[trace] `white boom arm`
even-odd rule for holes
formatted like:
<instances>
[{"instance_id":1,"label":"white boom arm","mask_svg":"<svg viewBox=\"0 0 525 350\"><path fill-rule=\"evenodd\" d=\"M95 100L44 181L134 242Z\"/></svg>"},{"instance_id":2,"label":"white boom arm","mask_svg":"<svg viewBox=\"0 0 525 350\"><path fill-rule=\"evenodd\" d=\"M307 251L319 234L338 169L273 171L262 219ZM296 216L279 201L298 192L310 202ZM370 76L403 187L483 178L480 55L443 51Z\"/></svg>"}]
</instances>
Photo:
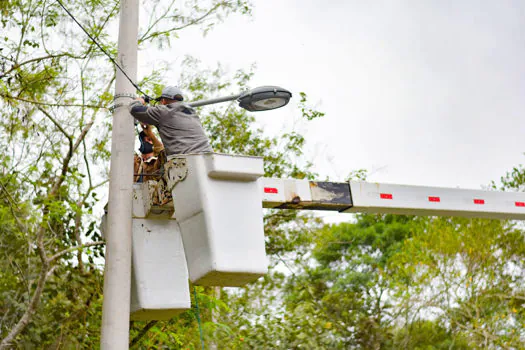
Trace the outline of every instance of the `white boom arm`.
<instances>
[{"instance_id":1,"label":"white boom arm","mask_svg":"<svg viewBox=\"0 0 525 350\"><path fill-rule=\"evenodd\" d=\"M331 210L342 212L388 213L410 215L453 216L500 219L508 219L525 220L525 193L475 190L403 185L374 183L354 181L340 183L311 181L306 180L262 178L260 182L263 199L263 207L268 208L294 209Z\"/></svg>"}]
</instances>

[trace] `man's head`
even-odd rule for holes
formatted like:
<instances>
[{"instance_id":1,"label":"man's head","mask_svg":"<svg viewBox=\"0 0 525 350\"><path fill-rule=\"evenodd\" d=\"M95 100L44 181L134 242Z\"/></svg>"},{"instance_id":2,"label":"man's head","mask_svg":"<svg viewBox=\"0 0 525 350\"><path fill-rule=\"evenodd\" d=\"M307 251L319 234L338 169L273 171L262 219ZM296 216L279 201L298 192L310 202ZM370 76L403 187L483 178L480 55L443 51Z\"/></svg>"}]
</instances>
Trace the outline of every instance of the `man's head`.
<instances>
[{"instance_id":1,"label":"man's head","mask_svg":"<svg viewBox=\"0 0 525 350\"><path fill-rule=\"evenodd\" d=\"M144 131L141 131L139 134L140 147L139 150L141 153L143 159L145 160L153 156L153 145L152 140L148 137Z\"/></svg>"},{"instance_id":2,"label":"man's head","mask_svg":"<svg viewBox=\"0 0 525 350\"><path fill-rule=\"evenodd\" d=\"M161 96L156 100L160 100L160 104L166 105L171 103L183 101L183 97L182 92L178 87L174 86L166 86L162 91L162 92Z\"/></svg>"}]
</instances>

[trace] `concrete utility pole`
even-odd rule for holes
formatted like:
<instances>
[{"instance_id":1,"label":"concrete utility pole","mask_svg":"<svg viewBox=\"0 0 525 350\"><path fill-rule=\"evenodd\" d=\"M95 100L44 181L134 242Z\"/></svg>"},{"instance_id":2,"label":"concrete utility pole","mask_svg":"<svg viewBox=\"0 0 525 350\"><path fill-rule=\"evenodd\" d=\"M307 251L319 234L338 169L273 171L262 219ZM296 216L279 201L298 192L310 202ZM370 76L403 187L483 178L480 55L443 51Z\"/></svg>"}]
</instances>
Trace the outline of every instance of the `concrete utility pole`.
<instances>
[{"instance_id":1,"label":"concrete utility pole","mask_svg":"<svg viewBox=\"0 0 525 350\"><path fill-rule=\"evenodd\" d=\"M101 349L128 349L129 339L130 294L131 276L131 245L132 223L133 152L134 144L134 123L126 107L136 89L118 69L116 73L115 104L116 108L113 115L112 144L111 153L109 199L105 262L103 314L102 322ZM121 4L118 43L118 63L131 79L135 82L137 73L138 0L122 0Z\"/></svg>"}]
</instances>

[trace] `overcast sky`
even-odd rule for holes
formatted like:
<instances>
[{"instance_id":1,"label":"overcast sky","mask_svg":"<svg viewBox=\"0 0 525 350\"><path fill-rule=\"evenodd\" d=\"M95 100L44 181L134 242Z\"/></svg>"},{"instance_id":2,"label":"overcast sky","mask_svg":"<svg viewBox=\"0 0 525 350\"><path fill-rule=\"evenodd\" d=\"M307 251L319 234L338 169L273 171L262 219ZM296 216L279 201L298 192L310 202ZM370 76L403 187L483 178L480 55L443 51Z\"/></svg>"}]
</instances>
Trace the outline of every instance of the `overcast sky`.
<instances>
[{"instance_id":1,"label":"overcast sky","mask_svg":"<svg viewBox=\"0 0 525 350\"><path fill-rule=\"evenodd\" d=\"M204 38L196 32L184 36L169 50L176 63L186 54L197 57L210 66L220 61L232 70L258 63L253 85L279 85L292 91L297 98L300 91L306 92L311 100L327 116L306 126L295 126L308 137L307 153L315 163L318 172L335 180L342 180L350 171L362 168L370 171L369 181L409 184L469 188L480 188L525 160L525 1L364 1L254 0L255 8L253 18L237 16L229 18ZM284 127L291 127L298 118L297 99L281 110L257 114L257 119L270 133L278 133ZM180 73L174 68L173 78Z\"/></svg>"}]
</instances>

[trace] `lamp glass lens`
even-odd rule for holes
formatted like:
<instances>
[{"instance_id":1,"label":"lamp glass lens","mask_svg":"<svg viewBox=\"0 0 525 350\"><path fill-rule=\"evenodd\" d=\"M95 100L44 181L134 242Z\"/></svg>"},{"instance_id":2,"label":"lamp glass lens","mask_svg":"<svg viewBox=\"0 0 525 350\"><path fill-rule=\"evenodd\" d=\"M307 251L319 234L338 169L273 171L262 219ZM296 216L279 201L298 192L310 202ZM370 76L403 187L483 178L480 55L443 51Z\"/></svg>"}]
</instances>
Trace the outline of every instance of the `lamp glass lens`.
<instances>
[{"instance_id":1,"label":"lamp glass lens","mask_svg":"<svg viewBox=\"0 0 525 350\"><path fill-rule=\"evenodd\" d=\"M269 99L265 99L253 102L251 103L258 109L273 109L281 107L285 105L286 104L286 100L282 98L267 98Z\"/></svg>"}]
</instances>

